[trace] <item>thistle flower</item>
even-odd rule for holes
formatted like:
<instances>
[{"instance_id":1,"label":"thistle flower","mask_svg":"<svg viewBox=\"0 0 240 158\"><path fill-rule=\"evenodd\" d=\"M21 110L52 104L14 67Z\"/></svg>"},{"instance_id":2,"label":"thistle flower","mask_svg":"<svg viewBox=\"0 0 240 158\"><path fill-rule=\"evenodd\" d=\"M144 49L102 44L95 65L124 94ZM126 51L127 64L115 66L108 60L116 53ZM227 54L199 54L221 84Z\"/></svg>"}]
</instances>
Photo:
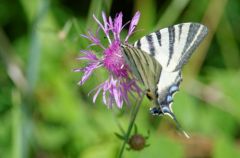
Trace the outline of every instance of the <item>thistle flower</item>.
<instances>
[{"instance_id":1,"label":"thistle flower","mask_svg":"<svg viewBox=\"0 0 240 158\"><path fill-rule=\"evenodd\" d=\"M97 46L102 48L102 56L98 58L93 50L81 50L82 56L77 59L82 60L87 60L88 64L82 68L75 69L76 72L82 72L84 73L81 80L79 81L79 85L83 85L88 78L92 75L93 71L99 68L103 68L107 70L109 77L102 83L89 93L94 92L96 93L93 97L93 102L95 103L97 97L102 91L103 103L106 104L110 109L114 103L118 108L122 108L124 102L129 105L129 101L128 94L132 92L135 93L140 94L142 90L138 87L137 83L124 59L123 55L121 51L121 43L122 43L120 34L125 25L122 24L122 19L123 15L121 12L113 19L110 17L107 18L104 12L102 12L103 24L93 15L94 20L96 21L99 27L95 35L89 31L87 35L83 35L81 36L91 41L91 45L87 48L93 48L90 46ZM128 42L128 38L132 35L137 24L139 20L140 14L139 12L136 12L130 23L128 33L126 37L123 42L126 43ZM101 41L98 37L98 33L101 28L109 42L108 46L104 46Z\"/></svg>"}]
</instances>

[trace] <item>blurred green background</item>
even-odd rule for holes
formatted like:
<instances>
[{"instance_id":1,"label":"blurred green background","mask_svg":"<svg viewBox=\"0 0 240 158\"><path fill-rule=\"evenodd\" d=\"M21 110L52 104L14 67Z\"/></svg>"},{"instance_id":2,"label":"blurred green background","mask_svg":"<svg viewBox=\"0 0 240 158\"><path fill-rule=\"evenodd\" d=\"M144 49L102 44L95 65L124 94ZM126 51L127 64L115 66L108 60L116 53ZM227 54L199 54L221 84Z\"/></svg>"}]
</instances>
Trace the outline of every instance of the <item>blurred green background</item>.
<instances>
[{"instance_id":1,"label":"blurred green background","mask_svg":"<svg viewBox=\"0 0 240 158\"><path fill-rule=\"evenodd\" d=\"M129 158L134 157L187 158L211 158L240 157L240 70L240 35L240 0L133 0L51 0L1 0L0 5L0 136L0 158L23 158L27 157L48 158L109 158L116 157L122 143L113 133L120 131L119 126L127 129L131 109L126 106L121 110L115 109L109 109L104 105L99 97L96 104L92 104L92 96L87 95L90 90L106 79L107 75L103 72L97 72L81 87L76 85L82 75L81 73L73 73L72 69L84 66L75 58L80 55L79 51L86 48L89 43L79 36L89 30L95 31L97 27L92 18L93 13L99 18L102 10L114 17L117 12L122 11L124 15L124 22L129 21L137 10L141 11L141 16L137 33L129 40L133 41L142 36L153 31L173 24L190 21L203 23L210 29L207 37L184 68L183 79L180 92L176 94L173 106L174 111L183 127L191 136L190 140L183 138L177 134L174 123L166 117L154 117L149 114L149 102L145 98L136 121L139 133L145 136L150 129L150 138L146 141L151 146L139 152L133 151L125 151L124 157Z\"/></svg>"}]
</instances>

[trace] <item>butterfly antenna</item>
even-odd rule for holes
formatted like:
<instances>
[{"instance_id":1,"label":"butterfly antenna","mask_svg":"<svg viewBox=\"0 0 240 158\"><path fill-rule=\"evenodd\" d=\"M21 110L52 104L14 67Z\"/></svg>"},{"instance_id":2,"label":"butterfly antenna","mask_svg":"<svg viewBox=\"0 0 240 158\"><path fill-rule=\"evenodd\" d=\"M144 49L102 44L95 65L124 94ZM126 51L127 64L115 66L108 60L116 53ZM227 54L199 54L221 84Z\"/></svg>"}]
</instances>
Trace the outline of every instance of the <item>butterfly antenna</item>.
<instances>
[{"instance_id":1,"label":"butterfly antenna","mask_svg":"<svg viewBox=\"0 0 240 158\"><path fill-rule=\"evenodd\" d=\"M190 137L183 129L182 127L176 118L177 117L173 114L174 113L169 110L164 109L166 110L163 111L165 112L163 113L168 115L174 120L178 130L181 131L181 132L185 137L189 139Z\"/></svg>"}]
</instances>

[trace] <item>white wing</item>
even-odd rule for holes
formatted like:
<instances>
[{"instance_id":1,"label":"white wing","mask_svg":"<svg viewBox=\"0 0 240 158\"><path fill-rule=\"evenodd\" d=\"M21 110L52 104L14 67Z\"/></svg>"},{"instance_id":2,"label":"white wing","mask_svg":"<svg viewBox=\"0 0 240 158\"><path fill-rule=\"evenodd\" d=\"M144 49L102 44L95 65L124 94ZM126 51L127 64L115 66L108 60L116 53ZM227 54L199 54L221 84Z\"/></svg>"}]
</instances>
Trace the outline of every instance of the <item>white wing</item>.
<instances>
[{"instance_id":1,"label":"white wing","mask_svg":"<svg viewBox=\"0 0 240 158\"><path fill-rule=\"evenodd\" d=\"M139 40L134 43L134 47L142 50L148 53L156 59L160 63L164 71L172 72L181 69L183 65L187 62L193 52L207 34L207 27L201 24L197 23L182 23L159 30L148 35L143 37Z\"/></svg>"}]
</instances>

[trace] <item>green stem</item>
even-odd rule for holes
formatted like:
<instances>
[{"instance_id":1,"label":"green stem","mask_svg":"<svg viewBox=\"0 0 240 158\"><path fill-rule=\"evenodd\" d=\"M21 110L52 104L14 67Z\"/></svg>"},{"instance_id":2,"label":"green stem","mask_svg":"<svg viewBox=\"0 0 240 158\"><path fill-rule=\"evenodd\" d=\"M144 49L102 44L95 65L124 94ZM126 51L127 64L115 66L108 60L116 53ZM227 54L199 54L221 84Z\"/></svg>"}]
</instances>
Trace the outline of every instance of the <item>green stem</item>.
<instances>
[{"instance_id":1,"label":"green stem","mask_svg":"<svg viewBox=\"0 0 240 158\"><path fill-rule=\"evenodd\" d=\"M13 106L12 110L13 114L13 127L12 125L13 131L13 140L12 138L13 143L13 147L12 157L17 158L23 158L24 156L22 142L23 141L22 136L22 120L21 103L21 97L19 91L14 89L12 92L12 100Z\"/></svg>"},{"instance_id":2,"label":"green stem","mask_svg":"<svg viewBox=\"0 0 240 158\"><path fill-rule=\"evenodd\" d=\"M136 118L137 115L141 104L145 95L145 94L144 92L136 104L136 107L135 105L131 116L131 120L130 120L127 132L125 136L125 139L123 143L118 157L121 158L122 158L125 147L128 142L133 126L135 122Z\"/></svg>"}]
</instances>

